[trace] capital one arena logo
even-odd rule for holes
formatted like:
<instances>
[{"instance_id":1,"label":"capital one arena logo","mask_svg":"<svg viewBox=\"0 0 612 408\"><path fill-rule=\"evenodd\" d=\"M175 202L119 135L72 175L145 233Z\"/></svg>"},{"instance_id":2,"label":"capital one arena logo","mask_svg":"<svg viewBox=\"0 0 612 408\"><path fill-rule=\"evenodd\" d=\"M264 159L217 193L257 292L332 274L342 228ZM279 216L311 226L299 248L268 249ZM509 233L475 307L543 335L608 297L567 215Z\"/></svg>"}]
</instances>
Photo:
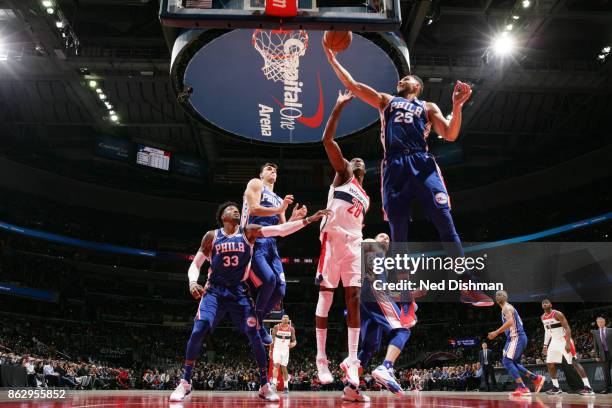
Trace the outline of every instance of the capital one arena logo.
<instances>
[{"instance_id":1,"label":"capital one arena logo","mask_svg":"<svg viewBox=\"0 0 612 408\"><path fill-rule=\"evenodd\" d=\"M260 54L264 60L264 65L261 69L265 77L269 80L283 83L283 98L282 103L277 97L272 97L279 107L280 121L279 125L281 129L291 131L295 129L296 121L308 127L316 128L322 124L324 105L323 92L319 74L317 74L319 93L319 99L317 109L314 115L310 117L303 117L301 97L303 84L300 80L299 68L300 64L300 57L304 56L308 47L308 34L303 30L286 31L282 30L255 30L252 39L253 46ZM272 136L272 126L271 119L272 107L259 103L260 128L262 136Z\"/></svg>"}]
</instances>

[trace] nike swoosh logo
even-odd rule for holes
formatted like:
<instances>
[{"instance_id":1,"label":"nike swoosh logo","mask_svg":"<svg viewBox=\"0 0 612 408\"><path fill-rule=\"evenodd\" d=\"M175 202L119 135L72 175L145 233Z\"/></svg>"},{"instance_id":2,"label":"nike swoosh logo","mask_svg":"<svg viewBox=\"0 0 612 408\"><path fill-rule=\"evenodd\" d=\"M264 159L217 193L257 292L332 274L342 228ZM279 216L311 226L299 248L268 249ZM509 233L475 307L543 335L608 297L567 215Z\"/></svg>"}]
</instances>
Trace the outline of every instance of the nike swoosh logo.
<instances>
[{"instance_id":1,"label":"nike swoosh logo","mask_svg":"<svg viewBox=\"0 0 612 408\"><path fill-rule=\"evenodd\" d=\"M316 112L313 116L307 117L303 116L296 118L297 121L305 126L312 128L317 128L321 126L323 120L324 104L324 98L323 93L322 86L319 73L317 73L317 79L319 91L319 100ZM275 101L281 108L281 109L285 107L277 98L273 97Z\"/></svg>"}]
</instances>

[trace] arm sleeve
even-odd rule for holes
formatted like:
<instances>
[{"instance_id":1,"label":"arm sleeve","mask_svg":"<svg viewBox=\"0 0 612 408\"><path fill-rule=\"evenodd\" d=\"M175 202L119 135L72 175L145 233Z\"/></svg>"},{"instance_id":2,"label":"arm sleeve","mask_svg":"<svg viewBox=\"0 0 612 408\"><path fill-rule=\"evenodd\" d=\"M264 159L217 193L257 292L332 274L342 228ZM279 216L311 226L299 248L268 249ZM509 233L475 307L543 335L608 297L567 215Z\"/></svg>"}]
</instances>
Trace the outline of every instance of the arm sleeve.
<instances>
[{"instance_id":1,"label":"arm sleeve","mask_svg":"<svg viewBox=\"0 0 612 408\"><path fill-rule=\"evenodd\" d=\"M197 282L199 278L201 268L204 262L208 258L200 251L198 251L190 265L188 272L188 276L189 282Z\"/></svg>"},{"instance_id":2,"label":"arm sleeve","mask_svg":"<svg viewBox=\"0 0 612 408\"><path fill-rule=\"evenodd\" d=\"M307 222L304 220L300 220L296 221L288 222L281 224L261 227L261 232L262 236L267 237L279 236L283 237L294 233L298 231L307 225Z\"/></svg>"}]
</instances>

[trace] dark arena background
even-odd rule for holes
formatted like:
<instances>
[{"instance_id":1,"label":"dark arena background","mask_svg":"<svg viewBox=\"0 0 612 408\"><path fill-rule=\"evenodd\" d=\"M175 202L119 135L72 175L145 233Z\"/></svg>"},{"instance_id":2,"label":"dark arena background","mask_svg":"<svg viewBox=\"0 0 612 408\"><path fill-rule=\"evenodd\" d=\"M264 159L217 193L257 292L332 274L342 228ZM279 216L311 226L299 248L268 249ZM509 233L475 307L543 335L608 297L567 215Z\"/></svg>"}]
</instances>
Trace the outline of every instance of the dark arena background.
<instances>
[{"instance_id":1,"label":"dark arena background","mask_svg":"<svg viewBox=\"0 0 612 408\"><path fill-rule=\"evenodd\" d=\"M610 407L612 345L612 0L21 0L0 0L0 405L10 407L374 406L379 407ZM248 311L243 320L226 317L197 341L196 331L209 311L199 308L198 284L205 288L202 305L221 291L247 287L243 300L250 305L264 292L256 277L232 286L207 283L209 263L198 250L205 232L219 228L215 214L220 203L233 200L241 212L246 186L268 162L277 164L274 193L293 196L284 226L301 227L311 219L289 220L294 204L306 205L309 217L328 206L328 193L335 174L322 140L328 118L337 113L336 100L345 87L321 43L326 31L352 31L351 45L335 57L354 79L380 92L402 95L405 78L422 92L417 98L437 104L441 112L422 147L430 153L414 153L412 144L398 155L426 157L445 174L440 190L434 190L436 211L452 205L452 219L467 254L488 250L490 263L480 280L501 283L520 318L513 317L508 334L488 339L502 324L498 288L484 288L484 307L475 307L462 292L396 292L388 307L401 329L385 330L379 339L364 328L368 307L385 308L361 297L360 357L372 341L379 343L370 360L361 364L356 387L343 363L358 364L348 353L347 324L356 316L345 304L344 288L335 291L327 325L327 360L334 381L323 385L318 372L319 287L314 280L326 261L349 274L344 256L355 241L336 239L332 253L319 235L319 222L275 241L284 273L272 275L287 284L284 297L263 320ZM383 147L394 135L386 131L381 145L381 116L386 130L395 124L363 100L359 88L340 116L334 135L345 158L362 157L365 171L362 186L371 200L363 221L363 239L393 233L383 215L386 167L394 155ZM409 226L409 239L399 247L444 249L426 198L394 200ZM273 377L273 350L264 348L270 369L259 369L253 352L286 313L296 338L287 366L289 378ZM585 379L564 358L547 366L543 346L555 329L568 337L564 322L542 324L544 298L565 316ZM519 325L528 339L515 361L528 371L523 392L508 367ZM233 272L257 275L226 256L209 275L224 280ZM255 228L233 236L235 219L222 215L225 230L213 239L247 241ZM410 333L399 357L385 355L398 330ZM472 94L456 110L457 80ZM393 376L403 392L393 392L380 373ZM362 204L355 197L349 211L359 220ZM455 125L461 120L457 140L440 123ZM414 169L414 183L424 183L423 169ZM436 111L427 104L424 122L433 120ZM199 354L196 363L185 361L187 351ZM275 332L273 347L289 340ZM413 116L404 116L397 126L412 125ZM202 266L198 282L187 272ZM361 283L370 275L364 258ZM213 262L224 249L213 244ZM345 194L336 189L331 206ZM415 309L417 321L406 322ZM400 175L408 186L408 170Z\"/></svg>"}]
</instances>

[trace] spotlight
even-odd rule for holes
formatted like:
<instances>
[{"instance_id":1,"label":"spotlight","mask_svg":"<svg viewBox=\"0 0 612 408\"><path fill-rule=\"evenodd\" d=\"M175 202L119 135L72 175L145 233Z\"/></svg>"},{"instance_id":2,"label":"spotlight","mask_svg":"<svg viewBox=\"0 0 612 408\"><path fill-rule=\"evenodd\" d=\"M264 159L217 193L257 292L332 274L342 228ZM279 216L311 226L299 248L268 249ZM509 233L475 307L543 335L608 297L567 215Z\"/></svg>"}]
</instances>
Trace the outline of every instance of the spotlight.
<instances>
[{"instance_id":1,"label":"spotlight","mask_svg":"<svg viewBox=\"0 0 612 408\"><path fill-rule=\"evenodd\" d=\"M519 20L520 18L520 16L518 15L513 15L512 18L514 20Z\"/></svg>"},{"instance_id":2,"label":"spotlight","mask_svg":"<svg viewBox=\"0 0 612 408\"><path fill-rule=\"evenodd\" d=\"M606 46L602 48L602 53L607 54L609 54L611 50L611 47L610 46Z\"/></svg>"},{"instance_id":3,"label":"spotlight","mask_svg":"<svg viewBox=\"0 0 612 408\"><path fill-rule=\"evenodd\" d=\"M63 21L56 21L56 24L55 22L56 27L60 29L64 27L64 25Z\"/></svg>"},{"instance_id":4,"label":"spotlight","mask_svg":"<svg viewBox=\"0 0 612 408\"><path fill-rule=\"evenodd\" d=\"M103 92L101 88L96 88L96 93L101 94Z\"/></svg>"},{"instance_id":5,"label":"spotlight","mask_svg":"<svg viewBox=\"0 0 612 408\"><path fill-rule=\"evenodd\" d=\"M102 100L105 100L106 99L106 95L104 94L99 94L99 98Z\"/></svg>"},{"instance_id":6,"label":"spotlight","mask_svg":"<svg viewBox=\"0 0 612 408\"><path fill-rule=\"evenodd\" d=\"M507 31L511 31L513 28L513 24L507 24L505 28L506 28Z\"/></svg>"},{"instance_id":7,"label":"spotlight","mask_svg":"<svg viewBox=\"0 0 612 408\"><path fill-rule=\"evenodd\" d=\"M492 45L494 53L499 56L504 56L510 54L514 48L514 39L510 36L506 32L499 36L494 40Z\"/></svg>"},{"instance_id":8,"label":"spotlight","mask_svg":"<svg viewBox=\"0 0 612 408\"><path fill-rule=\"evenodd\" d=\"M88 84L90 88L95 88L97 85L97 81L93 80L90 80Z\"/></svg>"},{"instance_id":9,"label":"spotlight","mask_svg":"<svg viewBox=\"0 0 612 408\"><path fill-rule=\"evenodd\" d=\"M54 14L55 11L54 8L50 7L49 6L46 10L48 14Z\"/></svg>"},{"instance_id":10,"label":"spotlight","mask_svg":"<svg viewBox=\"0 0 612 408\"><path fill-rule=\"evenodd\" d=\"M529 0L523 0L522 3L522 7L525 8L529 8L531 4L531 1Z\"/></svg>"},{"instance_id":11,"label":"spotlight","mask_svg":"<svg viewBox=\"0 0 612 408\"><path fill-rule=\"evenodd\" d=\"M109 114L114 115L117 113L113 110L109 110Z\"/></svg>"},{"instance_id":12,"label":"spotlight","mask_svg":"<svg viewBox=\"0 0 612 408\"><path fill-rule=\"evenodd\" d=\"M120 119L119 118L116 114L110 116L111 121L116 122Z\"/></svg>"},{"instance_id":13,"label":"spotlight","mask_svg":"<svg viewBox=\"0 0 612 408\"><path fill-rule=\"evenodd\" d=\"M600 54L597 56L597 60L600 62L604 62L606 59L606 55L604 54Z\"/></svg>"},{"instance_id":14,"label":"spotlight","mask_svg":"<svg viewBox=\"0 0 612 408\"><path fill-rule=\"evenodd\" d=\"M105 103L105 104L107 108L107 109L111 110L113 107L110 103L106 102Z\"/></svg>"},{"instance_id":15,"label":"spotlight","mask_svg":"<svg viewBox=\"0 0 612 408\"><path fill-rule=\"evenodd\" d=\"M42 3L43 7L48 8L50 8L51 7L53 3L49 0L43 0Z\"/></svg>"}]
</instances>

